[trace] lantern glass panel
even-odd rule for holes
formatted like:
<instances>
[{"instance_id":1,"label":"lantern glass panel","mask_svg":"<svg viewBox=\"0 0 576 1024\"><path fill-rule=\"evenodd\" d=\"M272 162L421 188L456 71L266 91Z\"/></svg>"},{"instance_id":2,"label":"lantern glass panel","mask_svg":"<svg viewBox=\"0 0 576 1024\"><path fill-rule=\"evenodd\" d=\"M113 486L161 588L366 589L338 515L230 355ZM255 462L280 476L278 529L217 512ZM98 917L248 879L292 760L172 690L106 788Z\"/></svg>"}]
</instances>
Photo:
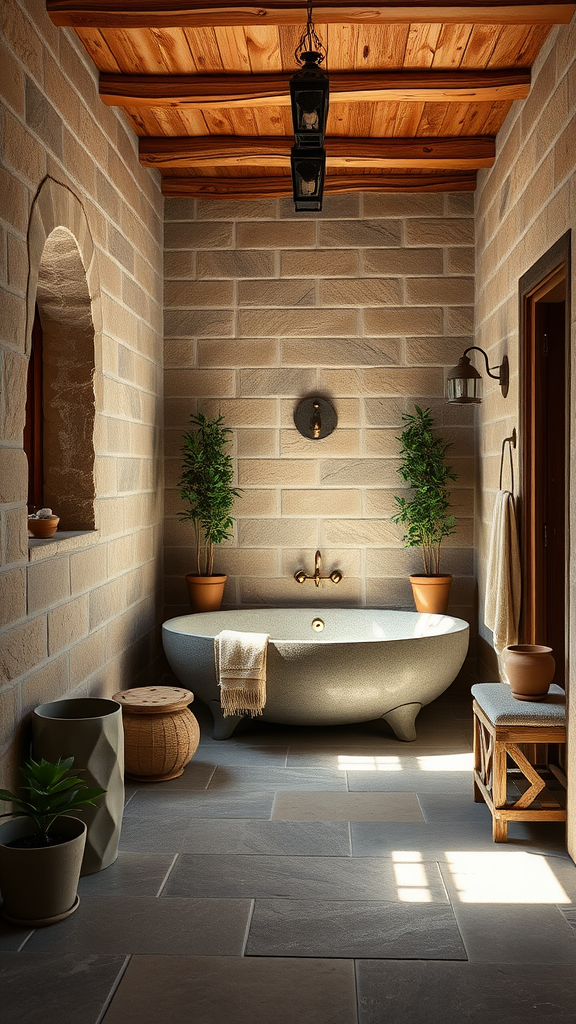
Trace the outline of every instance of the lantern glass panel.
<instances>
[{"instance_id":1,"label":"lantern glass panel","mask_svg":"<svg viewBox=\"0 0 576 1024\"><path fill-rule=\"evenodd\" d=\"M479 404L482 400L482 378L478 376L473 378L453 377L447 379L447 398L448 402L460 404Z\"/></svg>"}]
</instances>

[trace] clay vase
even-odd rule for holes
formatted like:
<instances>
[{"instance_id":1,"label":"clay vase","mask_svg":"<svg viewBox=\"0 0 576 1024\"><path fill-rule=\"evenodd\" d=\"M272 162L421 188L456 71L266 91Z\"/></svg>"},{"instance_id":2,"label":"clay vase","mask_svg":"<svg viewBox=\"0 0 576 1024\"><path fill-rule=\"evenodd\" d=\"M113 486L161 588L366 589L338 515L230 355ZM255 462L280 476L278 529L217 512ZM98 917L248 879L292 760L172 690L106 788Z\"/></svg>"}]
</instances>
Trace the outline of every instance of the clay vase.
<instances>
[{"instance_id":1,"label":"clay vase","mask_svg":"<svg viewBox=\"0 0 576 1024\"><path fill-rule=\"evenodd\" d=\"M27 523L29 532L33 537L43 539L52 537L56 531L59 523L59 517L53 516L49 518L39 519L32 519L28 518Z\"/></svg>"},{"instance_id":2,"label":"clay vase","mask_svg":"<svg viewBox=\"0 0 576 1024\"><path fill-rule=\"evenodd\" d=\"M226 575L200 576L188 573L185 577L191 609L196 612L215 611L220 610L223 598L224 589L227 577Z\"/></svg>"},{"instance_id":3,"label":"clay vase","mask_svg":"<svg viewBox=\"0 0 576 1024\"><path fill-rule=\"evenodd\" d=\"M416 610L422 613L445 614L448 607L452 575L411 575L410 578Z\"/></svg>"},{"instance_id":4,"label":"clay vase","mask_svg":"<svg viewBox=\"0 0 576 1024\"><path fill-rule=\"evenodd\" d=\"M536 701L545 699L549 686L553 679L555 670L555 661L553 657L551 648L539 645L517 644L505 648L503 654L504 671L509 682L512 694L517 700Z\"/></svg>"},{"instance_id":5,"label":"clay vase","mask_svg":"<svg viewBox=\"0 0 576 1024\"><path fill-rule=\"evenodd\" d=\"M88 828L81 875L103 870L117 859L124 804L124 739L121 707L117 701L103 698L68 698L40 705L34 710L32 728L32 749L34 757L54 761L59 757L74 756L74 770L82 769L82 779L90 787L101 787L107 792L96 800L96 806L84 808L72 813L86 822Z\"/></svg>"}]
</instances>

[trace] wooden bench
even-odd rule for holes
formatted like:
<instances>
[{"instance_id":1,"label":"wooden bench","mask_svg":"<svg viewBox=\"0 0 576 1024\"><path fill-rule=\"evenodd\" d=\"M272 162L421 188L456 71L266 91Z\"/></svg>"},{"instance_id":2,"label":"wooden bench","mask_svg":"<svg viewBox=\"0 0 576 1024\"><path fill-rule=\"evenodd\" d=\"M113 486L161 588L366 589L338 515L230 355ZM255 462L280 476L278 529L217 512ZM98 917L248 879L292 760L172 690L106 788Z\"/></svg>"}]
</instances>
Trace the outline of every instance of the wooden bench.
<instances>
[{"instance_id":1,"label":"wooden bench","mask_svg":"<svg viewBox=\"0 0 576 1024\"><path fill-rule=\"evenodd\" d=\"M506 842L509 821L566 821L565 797L566 777L561 765L566 745L566 702L564 690L552 683L547 699L539 702L520 701L513 698L509 685L501 683L479 683L472 686L474 723L474 801L485 801L492 813L494 842Z\"/></svg>"}]
</instances>

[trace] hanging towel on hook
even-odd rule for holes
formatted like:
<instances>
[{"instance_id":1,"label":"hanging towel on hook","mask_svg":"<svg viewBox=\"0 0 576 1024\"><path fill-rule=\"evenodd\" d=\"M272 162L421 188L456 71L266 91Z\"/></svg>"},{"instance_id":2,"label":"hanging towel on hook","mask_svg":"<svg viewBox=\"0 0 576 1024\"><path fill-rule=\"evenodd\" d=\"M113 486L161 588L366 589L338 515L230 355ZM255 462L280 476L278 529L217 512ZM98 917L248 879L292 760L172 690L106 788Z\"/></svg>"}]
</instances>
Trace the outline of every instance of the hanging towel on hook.
<instances>
[{"instance_id":1,"label":"hanging towel on hook","mask_svg":"<svg viewBox=\"0 0 576 1024\"><path fill-rule=\"evenodd\" d=\"M490 541L486 583L485 616L485 624L492 630L495 649L499 656L505 647L517 643L520 612L521 590L521 576L518 534L513 494L501 489L496 496Z\"/></svg>"},{"instance_id":2,"label":"hanging towel on hook","mask_svg":"<svg viewBox=\"0 0 576 1024\"><path fill-rule=\"evenodd\" d=\"M228 630L223 630L215 637L214 644L217 679L220 690L220 701L224 717L241 714L249 715L253 717L262 713L266 700L266 666L269 635Z\"/></svg>"}]
</instances>

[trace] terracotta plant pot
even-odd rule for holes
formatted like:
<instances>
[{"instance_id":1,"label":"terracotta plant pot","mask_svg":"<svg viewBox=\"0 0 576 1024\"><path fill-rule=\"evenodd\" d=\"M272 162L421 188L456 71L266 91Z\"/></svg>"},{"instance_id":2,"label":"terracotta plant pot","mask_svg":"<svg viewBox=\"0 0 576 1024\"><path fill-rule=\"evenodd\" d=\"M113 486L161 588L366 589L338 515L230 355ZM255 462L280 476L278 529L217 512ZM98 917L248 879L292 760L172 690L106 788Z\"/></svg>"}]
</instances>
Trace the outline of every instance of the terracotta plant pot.
<instances>
[{"instance_id":1,"label":"terracotta plant pot","mask_svg":"<svg viewBox=\"0 0 576 1024\"><path fill-rule=\"evenodd\" d=\"M53 515L52 517L40 519L28 518L27 522L29 531L33 537L45 539L53 536L57 529L59 522L59 517Z\"/></svg>"},{"instance_id":2,"label":"terracotta plant pot","mask_svg":"<svg viewBox=\"0 0 576 1024\"><path fill-rule=\"evenodd\" d=\"M193 611L199 612L206 611L216 611L220 609L222 602L227 575L200 576L188 573L185 578L191 607Z\"/></svg>"},{"instance_id":3,"label":"terracotta plant pot","mask_svg":"<svg viewBox=\"0 0 576 1024\"><path fill-rule=\"evenodd\" d=\"M411 575L410 578L416 610L423 613L442 614L446 613L448 606L452 575Z\"/></svg>"},{"instance_id":4,"label":"terracotta plant pot","mask_svg":"<svg viewBox=\"0 0 576 1024\"><path fill-rule=\"evenodd\" d=\"M13 840L35 833L36 827L30 819L23 817L13 819L0 825L0 890L3 898L2 913L9 922L30 927L36 927L52 924L67 917L77 909L79 901L77 890L86 838L86 824L78 818L64 815L55 821L51 831L65 835L67 840L57 845L45 847L16 848L6 845Z\"/></svg>"},{"instance_id":5,"label":"terracotta plant pot","mask_svg":"<svg viewBox=\"0 0 576 1024\"><path fill-rule=\"evenodd\" d=\"M543 700L547 695L549 686L553 679L555 670L555 661L550 647L538 645L518 644L504 648L503 657L504 670L514 697L520 700L534 701Z\"/></svg>"}]
</instances>

